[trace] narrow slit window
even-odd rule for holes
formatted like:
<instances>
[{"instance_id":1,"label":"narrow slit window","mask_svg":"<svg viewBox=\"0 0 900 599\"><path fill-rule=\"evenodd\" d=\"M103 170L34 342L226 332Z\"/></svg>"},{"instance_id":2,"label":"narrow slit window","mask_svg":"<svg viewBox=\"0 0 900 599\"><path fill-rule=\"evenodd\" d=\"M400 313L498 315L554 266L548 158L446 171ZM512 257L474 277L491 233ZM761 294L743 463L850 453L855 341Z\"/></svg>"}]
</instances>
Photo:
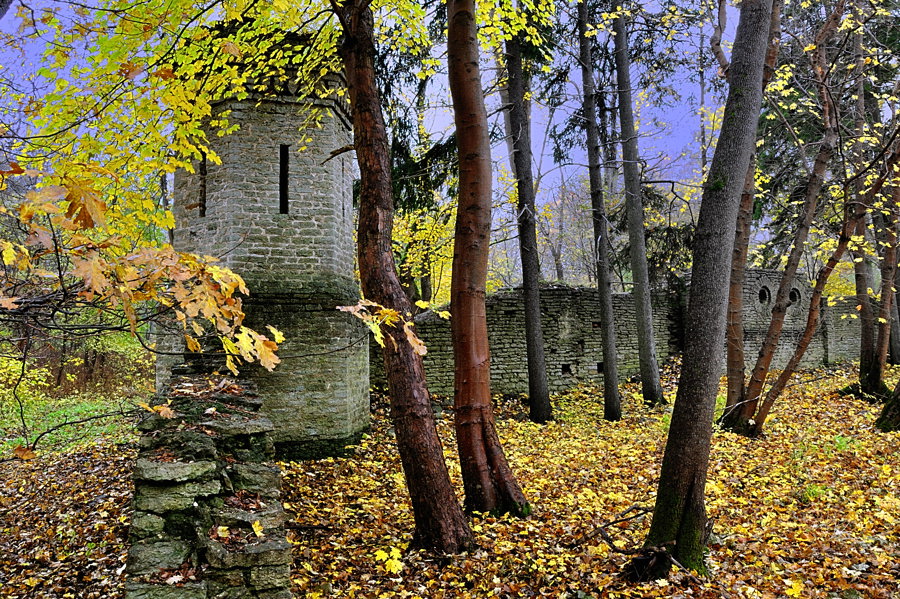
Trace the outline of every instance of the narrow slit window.
<instances>
[{"instance_id":1,"label":"narrow slit window","mask_svg":"<svg viewBox=\"0 0 900 599\"><path fill-rule=\"evenodd\" d=\"M280 163L279 180L279 213L284 214L288 214L288 207L289 197L288 192L289 170L289 164L290 146L286 144L280 144Z\"/></svg>"},{"instance_id":2,"label":"narrow slit window","mask_svg":"<svg viewBox=\"0 0 900 599\"><path fill-rule=\"evenodd\" d=\"M207 201L207 159L206 154L203 154L198 166L199 184L198 196L199 195L198 201L199 217L206 217Z\"/></svg>"}]
</instances>

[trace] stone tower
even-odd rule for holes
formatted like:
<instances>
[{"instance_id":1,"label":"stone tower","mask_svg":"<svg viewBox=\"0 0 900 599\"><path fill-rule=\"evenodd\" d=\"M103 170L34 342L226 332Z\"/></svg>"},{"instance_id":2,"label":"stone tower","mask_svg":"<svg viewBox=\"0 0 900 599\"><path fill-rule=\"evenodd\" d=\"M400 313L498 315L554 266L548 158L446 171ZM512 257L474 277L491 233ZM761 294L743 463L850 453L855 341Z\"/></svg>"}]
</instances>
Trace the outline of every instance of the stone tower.
<instances>
[{"instance_id":1,"label":"stone tower","mask_svg":"<svg viewBox=\"0 0 900 599\"><path fill-rule=\"evenodd\" d=\"M221 165L205 160L195 163L195 173L180 172L175 175L175 249L215 257L244 278L251 294L244 301L247 325L263 333L267 323L284 332L286 339L279 351L283 362L271 373L258 367L245 365L242 374L255 382L264 401L263 410L274 422L276 448L283 459L330 455L358 438L369 423L367 329L353 318L334 307L357 303L360 294L354 274L352 184L356 168L349 153L330 155L352 142L346 107L337 99L318 100L300 99L285 88L263 97L224 101L214 108L214 114L230 110L229 121L240 126L238 132L222 137L210 134L209 147L221 158ZM332 115L322 118L321 127L304 127L304 112L314 106L328 109Z\"/></svg>"}]
</instances>

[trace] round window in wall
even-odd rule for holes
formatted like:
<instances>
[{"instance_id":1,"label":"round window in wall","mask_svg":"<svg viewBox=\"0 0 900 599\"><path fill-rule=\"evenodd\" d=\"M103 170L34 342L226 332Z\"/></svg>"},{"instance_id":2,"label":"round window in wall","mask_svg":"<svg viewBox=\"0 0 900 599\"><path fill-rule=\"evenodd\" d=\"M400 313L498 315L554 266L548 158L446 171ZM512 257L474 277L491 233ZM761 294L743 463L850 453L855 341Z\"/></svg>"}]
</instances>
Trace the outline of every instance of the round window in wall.
<instances>
[{"instance_id":1,"label":"round window in wall","mask_svg":"<svg viewBox=\"0 0 900 599\"><path fill-rule=\"evenodd\" d=\"M795 288L792 288L789 293L789 300L791 304L797 304L801 299L801 294L799 290Z\"/></svg>"},{"instance_id":2,"label":"round window in wall","mask_svg":"<svg viewBox=\"0 0 900 599\"><path fill-rule=\"evenodd\" d=\"M771 302L771 290L766 286L764 286L759 289L758 297L760 304L767 304Z\"/></svg>"}]
</instances>

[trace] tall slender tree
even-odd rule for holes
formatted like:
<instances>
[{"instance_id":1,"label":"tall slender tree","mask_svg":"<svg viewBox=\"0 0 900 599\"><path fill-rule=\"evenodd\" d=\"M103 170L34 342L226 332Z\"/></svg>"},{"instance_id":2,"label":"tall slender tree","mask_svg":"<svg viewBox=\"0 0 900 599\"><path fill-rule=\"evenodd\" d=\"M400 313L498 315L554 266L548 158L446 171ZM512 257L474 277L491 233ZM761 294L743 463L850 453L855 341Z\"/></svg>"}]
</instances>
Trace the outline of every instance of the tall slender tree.
<instances>
[{"instance_id":1,"label":"tall slender tree","mask_svg":"<svg viewBox=\"0 0 900 599\"><path fill-rule=\"evenodd\" d=\"M410 302L400 284L391 247L393 208L388 140L378 90L375 83L374 20L368 0L357 0L344 3L333 2L332 7L340 21L344 36L340 51L347 79L353 119L354 145L360 170L358 256L362 290L366 297L411 319ZM435 425L421 357L409 342L403 326L386 326L384 332L388 340L382 352L391 401L391 416L395 426L398 449L412 503L416 527L413 541L417 545L442 552L454 553L468 548L472 542L472 535L452 487Z\"/></svg>"},{"instance_id":2,"label":"tall slender tree","mask_svg":"<svg viewBox=\"0 0 900 599\"><path fill-rule=\"evenodd\" d=\"M624 10L619 9L613 23L618 100L618 106L623 164L625 199L630 250L630 263L632 274L638 344L639 362L643 398L645 403L652 406L665 403L661 385L656 353L656 345L653 327L651 300L644 230L644 214L641 189L640 163L637 134L634 117L630 69L631 65Z\"/></svg>"},{"instance_id":3,"label":"tall slender tree","mask_svg":"<svg viewBox=\"0 0 900 599\"><path fill-rule=\"evenodd\" d=\"M509 111L509 132L513 146L512 161L517 182L517 222L519 246L522 269L527 364L529 389L529 417L533 422L544 423L552 419L552 409L550 403L541 319L540 292L540 272L539 251L536 228L535 191L532 173L531 122L527 102L527 95L530 90L529 77L523 65L522 40L523 34L519 33L506 41L506 62L508 79Z\"/></svg>"},{"instance_id":4,"label":"tall slender tree","mask_svg":"<svg viewBox=\"0 0 900 599\"><path fill-rule=\"evenodd\" d=\"M705 572L704 554L709 529L704 496L716 395L722 364L722 349L724 341L730 257L739 201L754 144L762 97L761 85L771 18L772 0L742 0L729 77L729 90L720 134L705 184L693 249L693 263L686 321L684 360L662 465L651 526L646 541L646 552L629 563L626 573L633 579L655 578L667 571L673 558L686 567Z\"/></svg>"},{"instance_id":5,"label":"tall slender tree","mask_svg":"<svg viewBox=\"0 0 900 599\"><path fill-rule=\"evenodd\" d=\"M592 48L587 28L590 16L588 0L578 3L579 58L582 78L582 108L587 141L588 167L597 272L597 283L599 299L603 361L604 391L604 418L608 420L621 420L621 402L618 385L618 373L616 355L616 340L609 261L609 230L606 214L601 165L601 144L596 105L597 94L594 82Z\"/></svg>"},{"instance_id":6,"label":"tall slender tree","mask_svg":"<svg viewBox=\"0 0 900 599\"><path fill-rule=\"evenodd\" d=\"M480 72L475 0L448 0L448 44L449 83L452 98L459 154L459 194L451 287L451 326L455 363L455 411L457 438L465 493L465 505L468 511L492 511L528 515L530 508L507 462L496 429L490 395L490 358L487 332L485 300L491 221L492 172L487 118Z\"/></svg>"}]
</instances>

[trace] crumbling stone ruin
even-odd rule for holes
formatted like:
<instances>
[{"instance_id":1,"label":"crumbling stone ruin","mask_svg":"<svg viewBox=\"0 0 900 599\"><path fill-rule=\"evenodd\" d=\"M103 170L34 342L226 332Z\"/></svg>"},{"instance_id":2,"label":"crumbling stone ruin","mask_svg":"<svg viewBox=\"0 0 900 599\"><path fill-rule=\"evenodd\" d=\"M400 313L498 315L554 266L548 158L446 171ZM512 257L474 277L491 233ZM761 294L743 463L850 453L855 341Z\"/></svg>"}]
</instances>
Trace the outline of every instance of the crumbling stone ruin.
<instances>
[{"instance_id":1,"label":"crumbling stone ruin","mask_svg":"<svg viewBox=\"0 0 900 599\"><path fill-rule=\"evenodd\" d=\"M284 524L287 518L280 500L281 472L268 461L274 458L273 422L258 412L264 403L249 382L236 382L220 376L176 376L168 390L157 398L154 409L139 426L142 433L134 474L135 490L127 567L126 599L290 599L291 546L286 539Z\"/></svg>"}]
</instances>

